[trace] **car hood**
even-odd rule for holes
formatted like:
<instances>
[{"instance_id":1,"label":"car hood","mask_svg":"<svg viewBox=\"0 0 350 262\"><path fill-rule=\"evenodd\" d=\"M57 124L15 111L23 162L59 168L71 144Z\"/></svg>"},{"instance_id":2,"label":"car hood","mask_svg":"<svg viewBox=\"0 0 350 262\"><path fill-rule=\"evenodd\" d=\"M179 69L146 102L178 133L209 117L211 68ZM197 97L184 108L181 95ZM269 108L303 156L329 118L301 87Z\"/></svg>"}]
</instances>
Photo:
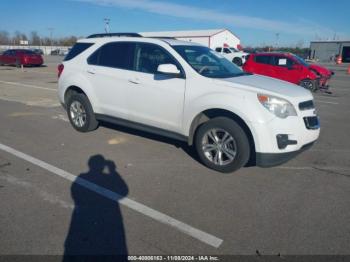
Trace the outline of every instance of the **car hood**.
<instances>
[{"instance_id":1,"label":"car hood","mask_svg":"<svg viewBox=\"0 0 350 262\"><path fill-rule=\"evenodd\" d=\"M329 76L332 74L332 71L331 71L325 67L322 66L317 64L310 64L309 67L309 69L313 70L317 72L322 75Z\"/></svg>"},{"instance_id":2,"label":"car hood","mask_svg":"<svg viewBox=\"0 0 350 262\"><path fill-rule=\"evenodd\" d=\"M255 75L246 75L237 77L221 79L216 79L215 81L217 84L226 85L247 90L258 93L263 93L278 96L287 99L295 99L297 100L302 99L306 99L310 100L313 99L311 92L297 85L291 83L276 79L264 76L253 74Z\"/></svg>"}]
</instances>

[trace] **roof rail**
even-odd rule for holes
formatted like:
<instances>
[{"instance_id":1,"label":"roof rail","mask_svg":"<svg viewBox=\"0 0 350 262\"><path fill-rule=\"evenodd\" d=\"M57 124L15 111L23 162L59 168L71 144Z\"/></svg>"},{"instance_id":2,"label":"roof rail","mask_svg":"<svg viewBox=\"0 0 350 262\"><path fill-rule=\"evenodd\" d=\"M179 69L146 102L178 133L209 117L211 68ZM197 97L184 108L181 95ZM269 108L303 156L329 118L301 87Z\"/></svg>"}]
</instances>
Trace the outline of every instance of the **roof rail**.
<instances>
[{"instance_id":1,"label":"roof rail","mask_svg":"<svg viewBox=\"0 0 350 262\"><path fill-rule=\"evenodd\" d=\"M109 37L120 37L124 36L127 37L143 37L140 34L136 33L101 33L97 34L93 34L88 36L87 38L92 38Z\"/></svg>"},{"instance_id":2,"label":"roof rail","mask_svg":"<svg viewBox=\"0 0 350 262\"><path fill-rule=\"evenodd\" d=\"M176 40L176 38L174 37L170 37L166 36L162 37L164 36L144 36L147 38L164 39L172 39Z\"/></svg>"}]
</instances>

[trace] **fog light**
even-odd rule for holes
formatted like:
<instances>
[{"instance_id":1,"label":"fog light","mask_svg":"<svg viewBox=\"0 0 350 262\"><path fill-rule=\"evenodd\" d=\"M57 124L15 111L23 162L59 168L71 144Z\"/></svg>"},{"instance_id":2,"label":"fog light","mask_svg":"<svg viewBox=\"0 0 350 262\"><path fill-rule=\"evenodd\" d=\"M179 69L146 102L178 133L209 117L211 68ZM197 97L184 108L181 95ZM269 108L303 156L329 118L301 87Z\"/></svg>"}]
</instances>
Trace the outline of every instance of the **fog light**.
<instances>
[{"instance_id":1,"label":"fog light","mask_svg":"<svg viewBox=\"0 0 350 262\"><path fill-rule=\"evenodd\" d=\"M284 149L289 145L293 145L297 144L297 141L295 140L289 140L289 139L287 134L278 134L276 137L279 150L280 149Z\"/></svg>"}]
</instances>

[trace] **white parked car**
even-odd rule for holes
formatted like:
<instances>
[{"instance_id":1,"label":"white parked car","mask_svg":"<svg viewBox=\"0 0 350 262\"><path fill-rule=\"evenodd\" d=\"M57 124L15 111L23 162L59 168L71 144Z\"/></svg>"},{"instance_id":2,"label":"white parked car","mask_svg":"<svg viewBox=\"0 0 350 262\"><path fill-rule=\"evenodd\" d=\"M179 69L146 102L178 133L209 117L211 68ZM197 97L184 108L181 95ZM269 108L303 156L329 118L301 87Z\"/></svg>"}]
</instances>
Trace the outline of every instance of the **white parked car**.
<instances>
[{"instance_id":1,"label":"white parked car","mask_svg":"<svg viewBox=\"0 0 350 262\"><path fill-rule=\"evenodd\" d=\"M320 131L312 94L307 90L296 85L266 77L246 73L211 49L197 44L170 39L159 39L121 36L90 38L79 40L59 67L59 99L67 111L70 122L75 129L81 132L91 131L97 128L100 121L106 121L181 140L187 142L189 146L194 145L201 161L208 167L221 172L232 172L253 161L259 166L273 166L285 162L309 147L317 140Z\"/></svg>"},{"instance_id":2,"label":"white parked car","mask_svg":"<svg viewBox=\"0 0 350 262\"><path fill-rule=\"evenodd\" d=\"M245 63L247 55L249 55L248 53L241 51L238 50L232 47L219 47L215 48L215 51L219 53L230 61L239 66L241 66Z\"/></svg>"}]
</instances>

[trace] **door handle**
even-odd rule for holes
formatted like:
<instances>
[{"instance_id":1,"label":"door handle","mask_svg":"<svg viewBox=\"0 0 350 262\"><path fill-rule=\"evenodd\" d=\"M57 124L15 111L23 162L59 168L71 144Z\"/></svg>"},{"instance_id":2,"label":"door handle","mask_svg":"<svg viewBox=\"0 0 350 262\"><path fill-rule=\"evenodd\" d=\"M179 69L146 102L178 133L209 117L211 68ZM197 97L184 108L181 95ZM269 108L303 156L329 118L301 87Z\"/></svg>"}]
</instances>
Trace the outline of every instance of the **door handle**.
<instances>
[{"instance_id":1,"label":"door handle","mask_svg":"<svg viewBox=\"0 0 350 262\"><path fill-rule=\"evenodd\" d=\"M87 73L91 74L95 74L97 73L93 70L87 70Z\"/></svg>"},{"instance_id":2,"label":"door handle","mask_svg":"<svg viewBox=\"0 0 350 262\"><path fill-rule=\"evenodd\" d=\"M140 84L140 80L136 78L134 79L129 79L128 81L131 83L136 84Z\"/></svg>"}]
</instances>

